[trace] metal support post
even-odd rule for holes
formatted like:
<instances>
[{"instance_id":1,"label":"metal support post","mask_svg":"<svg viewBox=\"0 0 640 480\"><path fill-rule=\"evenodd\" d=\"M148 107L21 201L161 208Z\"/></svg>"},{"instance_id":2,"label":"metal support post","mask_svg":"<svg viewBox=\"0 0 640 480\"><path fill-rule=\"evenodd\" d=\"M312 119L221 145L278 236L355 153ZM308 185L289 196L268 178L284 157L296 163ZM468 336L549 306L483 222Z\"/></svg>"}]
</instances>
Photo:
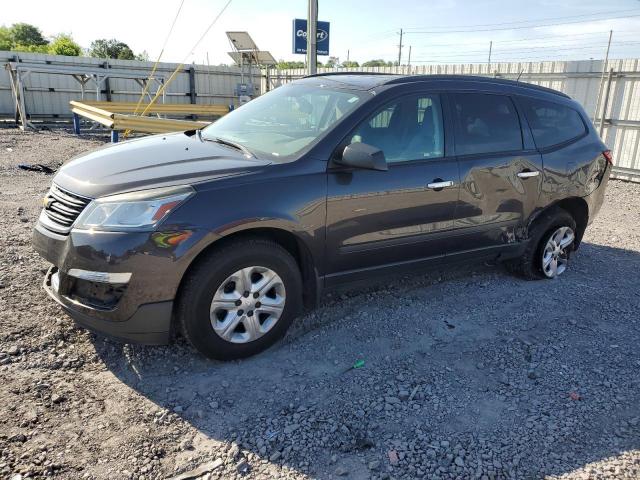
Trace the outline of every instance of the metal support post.
<instances>
[{"instance_id":1,"label":"metal support post","mask_svg":"<svg viewBox=\"0 0 640 480\"><path fill-rule=\"evenodd\" d=\"M599 135L602 139L603 130L604 128L604 124L608 109L608 105L611 86L613 73L613 68L611 68L608 75L603 105L602 112L599 124Z\"/></svg>"},{"instance_id":2,"label":"metal support post","mask_svg":"<svg viewBox=\"0 0 640 480\"><path fill-rule=\"evenodd\" d=\"M189 78L189 91L190 103L192 104L196 104L196 94L195 73L195 69L192 65L188 70Z\"/></svg>"},{"instance_id":3,"label":"metal support post","mask_svg":"<svg viewBox=\"0 0 640 480\"><path fill-rule=\"evenodd\" d=\"M112 97L110 85L110 81L108 75L109 74L106 74L105 79L106 99L106 100L110 102L112 101ZM103 64L103 68L108 69L110 68L109 63L105 61Z\"/></svg>"},{"instance_id":4,"label":"metal support post","mask_svg":"<svg viewBox=\"0 0 640 480\"><path fill-rule=\"evenodd\" d=\"M600 106L600 102L602 94L606 70L608 65L608 60L610 49L613 31L610 29L608 43L605 56L598 92L596 103L592 120L595 122L598 117Z\"/></svg>"},{"instance_id":5,"label":"metal support post","mask_svg":"<svg viewBox=\"0 0 640 480\"><path fill-rule=\"evenodd\" d=\"M73 114L73 126L74 132L76 135L80 135L80 118L78 114L74 113Z\"/></svg>"}]
</instances>

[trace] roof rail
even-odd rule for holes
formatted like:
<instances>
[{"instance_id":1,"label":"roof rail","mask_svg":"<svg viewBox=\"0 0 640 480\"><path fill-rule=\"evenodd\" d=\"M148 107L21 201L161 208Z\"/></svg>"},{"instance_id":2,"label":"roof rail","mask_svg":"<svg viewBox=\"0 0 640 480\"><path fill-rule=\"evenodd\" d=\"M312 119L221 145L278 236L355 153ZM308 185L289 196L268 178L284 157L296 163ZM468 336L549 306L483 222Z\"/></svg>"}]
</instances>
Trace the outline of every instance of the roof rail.
<instances>
[{"instance_id":1,"label":"roof rail","mask_svg":"<svg viewBox=\"0 0 640 480\"><path fill-rule=\"evenodd\" d=\"M319 73L308 75L302 78L307 78L327 76L343 76L347 75L366 76L386 76L391 77L383 83L387 85L415 82L434 80L451 80L473 82L492 83L512 86L551 93L568 98L572 98L562 92L549 88L519 81L500 78L471 75L434 74L428 75L412 75L377 72L348 71L350 72L335 72Z\"/></svg>"},{"instance_id":2,"label":"roof rail","mask_svg":"<svg viewBox=\"0 0 640 480\"><path fill-rule=\"evenodd\" d=\"M356 75L367 76L372 75L372 76L376 75L381 76L394 76L402 74L397 74L381 72L374 72L352 71L347 71L345 72L334 72L318 73L314 74L306 75L302 78L307 78L323 76L331 76L352 75Z\"/></svg>"},{"instance_id":3,"label":"roof rail","mask_svg":"<svg viewBox=\"0 0 640 480\"><path fill-rule=\"evenodd\" d=\"M501 78L470 75L459 75L437 74L431 75L407 75L397 78L391 79L384 84L394 84L434 80L451 80L462 81L500 84L542 91L554 94L568 98L572 97L562 92L550 88L524 82Z\"/></svg>"}]
</instances>

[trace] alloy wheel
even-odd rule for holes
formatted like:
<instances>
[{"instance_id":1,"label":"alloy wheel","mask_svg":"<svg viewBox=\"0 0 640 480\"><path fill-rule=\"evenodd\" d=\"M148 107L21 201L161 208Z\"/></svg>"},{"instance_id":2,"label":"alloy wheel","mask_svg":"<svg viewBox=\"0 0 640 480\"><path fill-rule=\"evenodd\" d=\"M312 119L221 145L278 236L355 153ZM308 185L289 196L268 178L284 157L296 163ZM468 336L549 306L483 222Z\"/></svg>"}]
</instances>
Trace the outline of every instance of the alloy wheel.
<instances>
[{"instance_id":1,"label":"alloy wheel","mask_svg":"<svg viewBox=\"0 0 640 480\"><path fill-rule=\"evenodd\" d=\"M561 274L566 270L570 253L575 237L573 230L568 226L557 228L549 238L544 248L542 256L542 270L545 276L549 278L554 278Z\"/></svg>"},{"instance_id":2,"label":"alloy wheel","mask_svg":"<svg viewBox=\"0 0 640 480\"><path fill-rule=\"evenodd\" d=\"M260 266L250 266L237 271L228 277L218 288L213 297L210 308L210 318L213 329L223 339L232 343L247 343L255 340L264 335L275 326L282 314L286 303L286 293L283 281L276 272L268 268Z\"/></svg>"}]
</instances>

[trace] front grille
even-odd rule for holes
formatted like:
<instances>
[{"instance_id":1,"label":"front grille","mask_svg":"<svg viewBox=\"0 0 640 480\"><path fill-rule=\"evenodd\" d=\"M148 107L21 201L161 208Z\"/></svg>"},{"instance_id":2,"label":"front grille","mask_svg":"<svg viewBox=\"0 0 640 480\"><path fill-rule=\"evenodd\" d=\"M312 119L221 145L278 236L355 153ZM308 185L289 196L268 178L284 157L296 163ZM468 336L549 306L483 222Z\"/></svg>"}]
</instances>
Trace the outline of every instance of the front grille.
<instances>
[{"instance_id":1,"label":"front grille","mask_svg":"<svg viewBox=\"0 0 640 480\"><path fill-rule=\"evenodd\" d=\"M91 200L91 199L77 195L52 184L50 189L45 198L43 212L49 221L47 227L59 233L67 233L77 218Z\"/></svg>"}]
</instances>

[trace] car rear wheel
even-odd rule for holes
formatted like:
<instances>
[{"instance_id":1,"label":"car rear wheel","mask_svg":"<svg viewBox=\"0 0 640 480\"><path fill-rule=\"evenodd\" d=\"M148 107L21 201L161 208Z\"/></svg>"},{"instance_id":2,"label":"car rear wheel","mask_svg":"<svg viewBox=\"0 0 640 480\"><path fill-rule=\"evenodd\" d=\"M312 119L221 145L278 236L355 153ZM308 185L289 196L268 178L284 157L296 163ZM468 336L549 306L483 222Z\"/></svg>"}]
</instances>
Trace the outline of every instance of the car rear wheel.
<instances>
[{"instance_id":1,"label":"car rear wheel","mask_svg":"<svg viewBox=\"0 0 640 480\"><path fill-rule=\"evenodd\" d=\"M509 261L505 264L510 271L528 279L553 279L566 271L571 253L574 249L576 236L576 223L572 216L566 211L560 208L555 208L541 214L530 229L528 244L522 257Z\"/></svg>"},{"instance_id":2,"label":"car rear wheel","mask_svg":"<svg viewBox=\"0 0 640 480\"><path fill-rule=\"evenodd\" d=\"M250 356L267 348L282 337L301 308L301 276L297 263L290 253L279 245L267 239L256 238L236 241L215 250L202 259L188 274L179 298L177 312L185 336L194 347L209 358L228 360Z\"/></svg>"},{"instance_id":3,"label":"car rear wheel","mask_svg":"<svg viewBox=\"0 0 640 480\"><path fill-rule=\"evenodd\" d=\"M551 232L545 245L542 252L542 256L540 260L542 273L548 278L554 278L563 273L566 269L575 238L574 230L568 226L562 226Z\"/></svg>"}]
</instances>

